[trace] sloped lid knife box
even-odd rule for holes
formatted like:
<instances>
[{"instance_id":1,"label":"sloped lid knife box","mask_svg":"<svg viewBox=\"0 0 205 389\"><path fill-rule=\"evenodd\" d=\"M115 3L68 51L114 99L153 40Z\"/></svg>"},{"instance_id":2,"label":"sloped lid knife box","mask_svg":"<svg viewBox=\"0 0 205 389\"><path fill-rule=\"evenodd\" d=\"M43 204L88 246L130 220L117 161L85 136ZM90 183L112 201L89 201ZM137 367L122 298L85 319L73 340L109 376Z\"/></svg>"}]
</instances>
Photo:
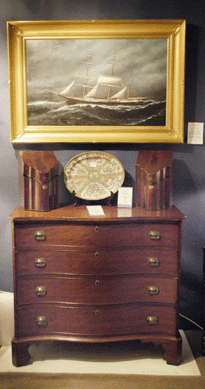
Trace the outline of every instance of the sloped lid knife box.
<instances>
[{"instance_id":1,"label":"sloped lid knife box","mask_svg":"<svg viewBox=\"0 0 205 389\"><path fill-rule=\"evenodd\" d=\"M19 172L19 205L26 210L48 211L59 207L59 168L57 159L52 151L20 151L18 156Z\"/></svg>"},{"instance_id":2,"label":"sloped lid knife box","mask_svg":"<svg viewBox=\"0 0 205 389\"><path fill-rule=\"evenodd\" d=\"M138 154L135 166L135 196L136 206L149 210L153 210L166 209L170 208L171 177L171 168L173 153L173 151L162 151L144 150L140 150Z\"/></svg>"}]
</instances>

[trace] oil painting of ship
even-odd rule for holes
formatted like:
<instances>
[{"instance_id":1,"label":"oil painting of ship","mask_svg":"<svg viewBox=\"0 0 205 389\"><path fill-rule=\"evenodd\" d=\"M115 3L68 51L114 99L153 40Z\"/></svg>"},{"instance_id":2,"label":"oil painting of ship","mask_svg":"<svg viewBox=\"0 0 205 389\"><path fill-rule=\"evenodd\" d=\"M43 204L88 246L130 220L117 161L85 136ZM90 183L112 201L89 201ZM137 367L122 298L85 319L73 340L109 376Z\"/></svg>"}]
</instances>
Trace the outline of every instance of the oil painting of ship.
<instances>
[{"instance_id":1,"label":"oil painting of ship","mask_svg":"<svg viewBox=\"0 0 205 389\"><path fill-rule=\"evenodd\" d=\"M27 93L27 118L29 126L98 126L111 126L164 126L166 122L166 109L167 49L166 39L161 40L145 39L97 39L57 40L26 40L26 49Z\"/></svg>"}]
</instances>

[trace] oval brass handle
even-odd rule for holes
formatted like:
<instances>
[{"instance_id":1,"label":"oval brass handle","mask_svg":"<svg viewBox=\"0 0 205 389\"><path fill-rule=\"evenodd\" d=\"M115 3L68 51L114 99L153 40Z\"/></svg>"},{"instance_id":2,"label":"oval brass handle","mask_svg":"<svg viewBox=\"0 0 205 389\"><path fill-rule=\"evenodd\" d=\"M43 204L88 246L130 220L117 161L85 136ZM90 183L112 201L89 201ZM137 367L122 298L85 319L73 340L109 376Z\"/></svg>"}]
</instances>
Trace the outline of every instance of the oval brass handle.
<instances>
[{"instance_id":1,"label":"oval brass handle","mask_svg":"<svg viewBox=\"0 0 205 389\"><path fill-rule=\"evenodd\" d=\"M100 252L95 252L95 259L99 259L100 254L98 253Z\"/></svg>"},{"instance_id":2,"label":"oval brass handle","mask_svg":"<svg viewBox=\"0 0 205 389\"><path fill-rule=\"evenodd\" d=\"M148 316L147 319L147 321L149 325L157 325L158 324L158 320L157 316Z\"/></svg>"},{"instance_id":3,"label":"oval brass handle","mask_svg":"<svg viewBox=\"0 0 205 389\"><path fill-rule=\"evenodd\" d=\"M100 281L98 280L95 281L95 286L99 287L100 285Z\"/></svg>"},{"instance_id":4,"label":"oval brass handle","mask_svg":"<svg viewBox=\"0 0 205 389\"><path fill-rule=\"evenodd\" d=\"M99 316L100 313L99 310L95 310L95 316Z\"/></svg>"},{"instance_id":5,"label":"oval brass handle","mask_svg":"<svg viewBox=\"0 0 205 389\"><path fill-rule=\"evenodd\" d=\"M159 293L159 288L156 286L149 286L148 289L149 294L152 295L158 295Z\"/></svg>"},{"instance_id":6,"label":"oval brass handle","mask_svg":"<svg viewBox=\"0 0 205 389\"><path fill-rule=\"evenodd\" d=\"M44 316L38 316L35 320L37 326L40 327L46 327L47 323L47 318Z\"/></svg>"},{"instance_id":7,"label":"oval brass handle","mask_svg":"<svg viewBox=\"0 0 205 389\"><path fill-rule=\"evenodd\" d=\"M148 265L151 267L158 267L160 264L159 259L156 257L149 257L148 260Z\"/></svg>"},{"instance_id":8,"label":"oval brass handle","mask_svg":"<svg viewBox=\"0 0 205 389\"><path fill-rule=\"evenodd\" d=\"M47 290L45 286L37 286L35 291L37 296L39 297L44 296L47 294Z\"/></svg>"},{"instance_id":9,"label":"oval brass handle","mask_svg":"<svg viewBox=\"0 0 205 389\"><path fill-rule=\"evenodd\" d=\"M98 233L99 231L100 230L98 226L95 227L95 232Z\"/></svg>"},{"instance_id":10,"label":"oval brass handle","mask_svg":"<svg viewBox=\"0 0 205 389\"><path fill-rule=\"evenodd\" d=\"M35 261L35 266L38 268L45 268L47 263L46 262L45 258L36 258Z\"/></svg>"},{"instance_id":11,"label":"oval brass handle","mask_svg":"<svg viewBox=\"0 0 205 389\"><path fill-rule=\"evenodd\" d=\"M45 241L46 239L46 235L44 231L36 231L34 235L35 240L40 241Z\"/></svg>"},{"instance_id":12,"label":"oval brass handle","mask_svg":"<svg viewBox=\"0 0 205 389\"><path fill-rule=\"evenodd\" d=\"M162 237L161 236L159 231L150 231L149 234L149 238L153 240L158 240Z\"/></svg>"}]
</instances>

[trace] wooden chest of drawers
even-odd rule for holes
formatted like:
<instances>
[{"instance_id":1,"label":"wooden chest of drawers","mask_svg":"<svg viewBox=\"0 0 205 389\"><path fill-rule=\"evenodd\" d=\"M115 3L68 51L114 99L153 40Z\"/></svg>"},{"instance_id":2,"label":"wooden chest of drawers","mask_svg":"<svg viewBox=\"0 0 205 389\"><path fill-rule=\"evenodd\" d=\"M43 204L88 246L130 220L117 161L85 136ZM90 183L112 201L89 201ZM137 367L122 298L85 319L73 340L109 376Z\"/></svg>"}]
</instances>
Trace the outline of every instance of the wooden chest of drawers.
<instances>
[{"instance_id":1,"label":"wooden chest of drawers","mask_svg":"<svg viewBox=\"0 0 205 389\"><path fill-rule=\"evenodd\" d=\"M16 208L9 217L12 222L13 242L14 293L15 297L15 335L12 342L13 360L14 365L19 366L26 364L30 358L28 347L34 342L60 340L90 342L104 342L136 339L165 345L164 359L170 364L179 364L181 359L181 340L178 330L178 311L182 222L185 216L174 206L167 210L149 211L143 209L121 210L115 207L104 207L105 217L90 217L85 206L76 207L68 206L45 213L25 210ZM127 210L132 215L126 215Z\"/></svg>"}]
</instances>

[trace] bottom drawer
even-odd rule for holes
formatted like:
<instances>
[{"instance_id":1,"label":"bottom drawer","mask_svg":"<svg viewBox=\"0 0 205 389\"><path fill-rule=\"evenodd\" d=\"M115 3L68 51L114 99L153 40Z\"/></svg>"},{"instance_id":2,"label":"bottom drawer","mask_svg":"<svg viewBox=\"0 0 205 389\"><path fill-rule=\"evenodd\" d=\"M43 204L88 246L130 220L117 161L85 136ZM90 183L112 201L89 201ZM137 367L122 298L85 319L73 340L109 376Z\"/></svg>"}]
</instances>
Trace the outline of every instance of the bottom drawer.
<instances>
[{"instance_id":1,"label":"bottom drawer","mask_svg":"<svg viewBox=\"0 0 205 389\"><path fill-rule=\"evenodd\" d=\"M16 317L16 337L20 337L38 335L48 335L50 334L92 338L97 337L105 337L140 334L163 334L176 335L176 322L177 315L175 307L141 305L118 305L116 306L97 306L93 308L87 307L74 307L40 306L37 308L18 309Z\"/></svg>"}]
</instances>

